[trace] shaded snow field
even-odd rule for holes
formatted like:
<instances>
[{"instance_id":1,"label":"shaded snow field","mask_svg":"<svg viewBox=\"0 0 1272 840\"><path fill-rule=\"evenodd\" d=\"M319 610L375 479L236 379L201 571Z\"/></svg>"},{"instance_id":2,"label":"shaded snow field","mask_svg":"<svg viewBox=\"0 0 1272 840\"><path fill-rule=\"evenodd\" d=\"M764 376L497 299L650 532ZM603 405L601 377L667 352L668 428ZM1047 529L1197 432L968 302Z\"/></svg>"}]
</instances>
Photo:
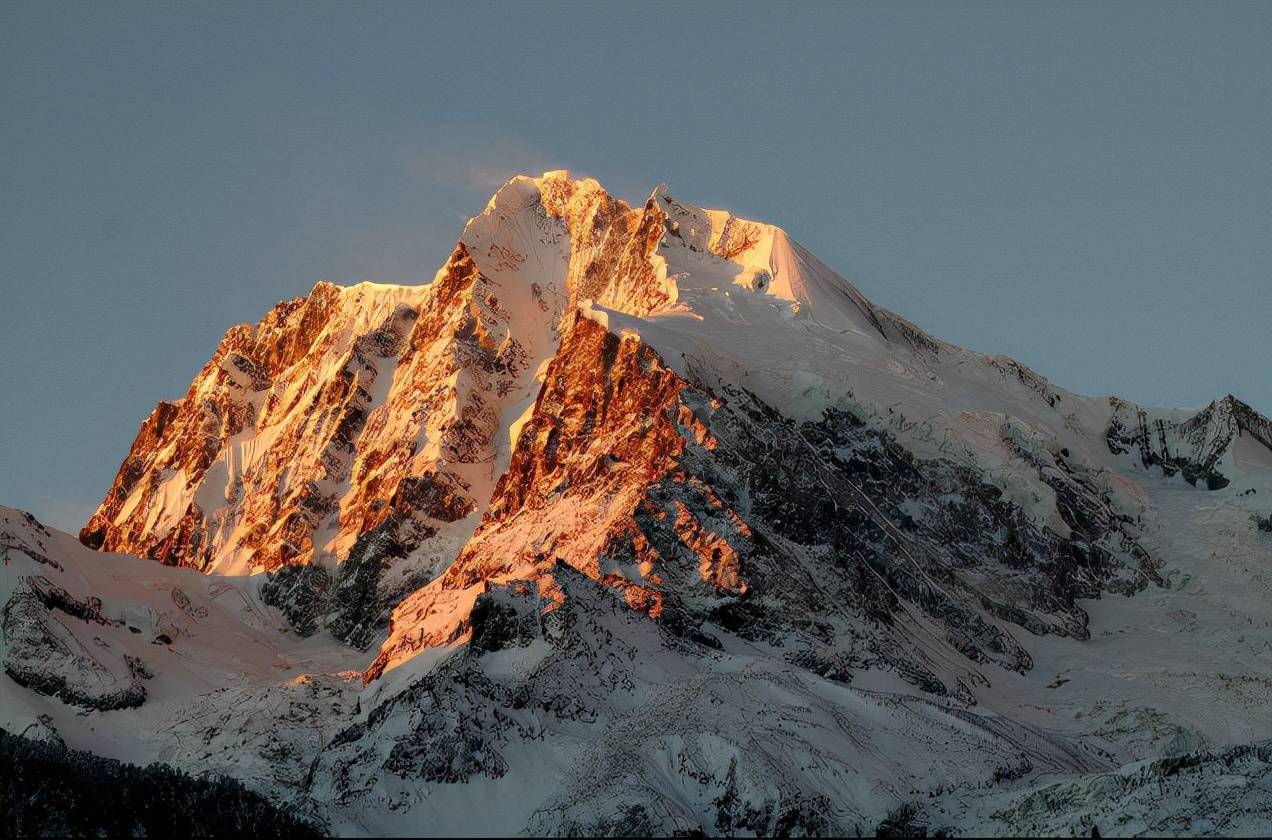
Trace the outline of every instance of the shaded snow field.
<instances>
[{"instance_id":1,"label":"shaded snow field","mask_svg":"<svg viewBox=\"0 0 1272 840\"><path fill-rule=\"evenodd\" d=\"M1272 514L1272 449L1239 430L1212 466L1229 484L1211 491L1110 447L1105 435L1117 411L1111 401L1070 394L1009 359L980 355L939 342L871 302L781 230L679 202L660 186L651 197L669 219L654 273L669 299L664 309L636 316L618 300L582 303L581 312L617 334L637 335L683 377L738 385L795 420L816 420L829 408L845 409L923 458L942 458L974 467L1033 519L1065 535L1054 492L1019 452L1041 453L1087 475L1136 529L1166 585L1080 602L1090 619L1088 640L1011 630L1034 661L1025 674L981 663L974 705L929 696L885 670L858 670L847 685L790 665L774 647L722 632L723 650L706 655L670 643L644 615L599 609L580 618L566 654L542 641L482 654L462 646L428 649L367 685L360 678L377 650L355 651L324 632L300 640L277 610L263 604L248 559L226 550L209 576L123 555L98 553L9 509L0 509L0 602L10 603L40 576L80 601L100 597L100 612L89 619L47 606L48 647L0 646L6 668L33 656L74 683L133 678L146 690L141 706L103 711L70 704L5 679L0 682L0 726L139 764L166 760L189 772L227 773L343 833L483 834L693 830L744 834L789 820L804 828L869 832L901 803L916 802L916 820L957 833L1018 834L1260 834L1268 830L1272 758L1254 743L1272 739L1272 538L1255 520ZM520 289L530 281L563 282L569 243L545 233L536 197L544 179L513 179L464 233L469 245L512 236L522 260L501 264L493 246L475 250L493 282ZM487 496L527 418L557 339L552 325L535 315L527 342L532 362L500 411L501 433L479 489ZM147 514L159 529L192 500L212 512L269 442L258 437L232 442L199 486L173 479ZM479 523L478 512L449 525L389 574L442 574ZM363 285L360 293L387 306L423 293ZM495 707L486 701L507 687L545 701ZM375 378L370 403L383 404L396 374L386 366ZM1178 426L1198 412L1147 409L1145 417ZM1172 426L1161 447L1177 453L1191 440ZM339 536L333 528L314 541L337 555ZM916 637L932 631L921 616L906 614ZM412 772L377 772L383 762Z\"/></svg>"}]
</instances>

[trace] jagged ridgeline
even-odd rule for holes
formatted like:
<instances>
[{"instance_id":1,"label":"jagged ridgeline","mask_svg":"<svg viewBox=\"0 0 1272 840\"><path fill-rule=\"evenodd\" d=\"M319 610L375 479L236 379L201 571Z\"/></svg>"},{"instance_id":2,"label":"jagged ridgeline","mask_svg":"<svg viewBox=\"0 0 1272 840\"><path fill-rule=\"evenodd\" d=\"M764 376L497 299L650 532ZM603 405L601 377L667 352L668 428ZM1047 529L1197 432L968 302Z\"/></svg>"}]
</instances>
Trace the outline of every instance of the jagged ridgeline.
<instances>
[{"instance_id":1,"label":"jagged ridgeline","mask_svg":"<svg viewBox=\"0 0 1272 840\"><path fill-rule=\"evenodd\" d=\"M1073 394L1019 363L946 344L871 301L779 228L679 201L664 186L631 205L591 181L556 172L510 180L467 227L431 284L318 286L228 333L182 399L155 408L78 543L15 513L5 515L5 669L27 703L115 716L146 750L183 768L217 768L348 833L373 832L438 833L856 833L878 826L993 826L996 811L1034 825L1008 801L1051 773L1078 786L1136 760L1225 748L1272 735L1266 692L1272 637L1266 611L1272 540L1272 423L1232 396L1186 411ZM72 744L110 745L109 738L49 712ZM500 804L473 812L473 790Z\"/></svg>"},{"instance_id":2,"label":"jagged ridgeline","mask_svg":"<svg viewBox=\"0 0 1272 840\"><path fill-rule=\"evenodd\" d=\"M633 608L695 629L717 619L750 628L762 614L802 626L838 609L886 628L903 603L939 621L947 642L968 659L1027 670L1031 660L1001 621L1038 632L1086 637L1086 617L1076 600L1160 583L1155 562L1135 536L1140 502L1117 485L1109 455L1134 450L1142 464L1222 487L1221 461L1244 432L1267 446L1268 422L1231 397L1190 416L1150 417L1151 409L1072 396L1012 360L974 354L941 342L871 302L778 229L678 202L662 186L638 209L610 196L595 182L551 174L511 181L470 224L432 284L416 287L318 285L309 296L280 304L258 324L233 328L180 403L161 403L144 426L104 503L80 536L86 544L215 572L272 571L262 594L304 636L325 628L360 649L372 643L398 608L394 630L369 675L431 645L450 644L469 632L468 613L487 580L523 576L550 602L557 599L547 569L559 560L620 591ZM811 638L801 656L825 672L849 671L846 662L903 662L907 678L934 691L971 694L967 674L934 675L903 639L839 628L827 638L866 635L849 656ZM812 559L839 569L830 586L789 574Z\"/></svg>"}]
</instances>

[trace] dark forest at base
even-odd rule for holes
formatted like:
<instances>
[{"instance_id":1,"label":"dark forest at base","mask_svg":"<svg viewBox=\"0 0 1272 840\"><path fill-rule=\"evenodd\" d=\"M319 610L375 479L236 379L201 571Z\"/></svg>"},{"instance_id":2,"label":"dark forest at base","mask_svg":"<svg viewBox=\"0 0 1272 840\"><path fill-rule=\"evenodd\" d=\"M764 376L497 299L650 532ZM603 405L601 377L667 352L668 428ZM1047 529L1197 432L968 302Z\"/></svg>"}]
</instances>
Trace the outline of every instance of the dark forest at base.
<instances>
[{"instance_id":1,"label":"dark forest at base","mask_svg":"<svg viewBox=\"0 0 1272 840\"><path fill-rule=\"evenodd\" d=\"M142 768L71 749L53 742L31 740L0 730L0 765L6 769L0 788L0 833L5 837L217 837L246 835L276 837L319 837L323 835L315 826L285 812L237 782L226 778L200 779L159 763Z\"/></svg>"}]
</instances>

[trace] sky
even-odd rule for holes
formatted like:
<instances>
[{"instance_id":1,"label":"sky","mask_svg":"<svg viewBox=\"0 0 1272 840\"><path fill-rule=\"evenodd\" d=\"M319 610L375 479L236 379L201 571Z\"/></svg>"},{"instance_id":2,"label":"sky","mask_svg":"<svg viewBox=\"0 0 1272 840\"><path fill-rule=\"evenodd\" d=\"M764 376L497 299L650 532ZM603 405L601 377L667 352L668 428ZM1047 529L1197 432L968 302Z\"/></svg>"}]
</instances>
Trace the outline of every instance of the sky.
<instances>
[{"instance_id":1,"label":"sky","mask_svg":"<svg viewBox=\"0 0 1272 840\"><path fill-rule=\"evenodd\" d=\"M0 15L0 502L77 531L107 490L141 423L158 400L180 398L229 325L259 319L276 301L307 293L317 280L425 283L446 258L466 221L511 174L562 168L596 177L613 192L639 202L661 181L683 199L781 225L869 296L948 342L1021 359L1064 388L1158 405L1199 405L1230 392L1272 414L1272 3L651 3L165 4L5 2Z\"/></svg>"}]
</instances>

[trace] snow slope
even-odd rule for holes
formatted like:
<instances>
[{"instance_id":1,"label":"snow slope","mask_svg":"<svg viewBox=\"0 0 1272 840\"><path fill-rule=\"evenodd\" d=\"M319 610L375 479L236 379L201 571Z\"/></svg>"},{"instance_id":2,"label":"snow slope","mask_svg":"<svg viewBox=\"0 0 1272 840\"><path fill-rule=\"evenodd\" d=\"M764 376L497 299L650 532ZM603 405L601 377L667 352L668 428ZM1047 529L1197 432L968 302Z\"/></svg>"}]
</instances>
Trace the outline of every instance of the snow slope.
<instances>
[{"instance_id":1,"label":"snow slope","mask_svg":"<svg viewBox=\"0 0 1272 840\"><path fill-rule=\"evenodd\" d=\"M1231 396L1196 409L1158 409L1069 393L1013 360L954 348L873 303L779 228L680 202L662 185L638 208L612 198L595 182L556 172L511 180L467 226L452 257L426 287L320 286L251 327L234 328L182 401L156 408L81 541L213 573L93 551L14 512L3 512L6 669L1 722L11 732L56 730L72 747L232 775L344 833L467 834L868 833L908 802L913 818L958 832L1243 831L1259 823L1267 757L1253 743L1272 738L1267 675L1272 669L1272 424ZM1188 774L1143 762L1185 754Z\"/></svg>"},{"instance_id":2,"label":"snow slope","mask_svg":"<svg viewBox=\"0 0 1272 840\"><path fill-rule=\"evenodd\" d=\"M49 727L74 746L131 761L148 762L160 757L158 724L169 716L186 717L198 699L235 685L280 686L308 672L334 673L359 664L346 648L330 640L302 642L289 632L277 612L259 603L256 579L202 575L193 570L171 568L132 556L94 553L66 534L45 527L25 513L0 507L0 593L6 615L37 585L44 591L60 590L61 600L38 605L39 623L28 618L23 625L30 630L45 628L58 656L24 638L17 645L7 625L0 651L9 678L3 684L0 724L11 732L22 733L45 718ZM132 708L102 710L87 702L51 696L38 686L19 686L11 677L15 670L87 684L98 682L128 657L140 664L142 696ZM76 608L97 599L87 612Z\"/></svg>"}]
</instances>

